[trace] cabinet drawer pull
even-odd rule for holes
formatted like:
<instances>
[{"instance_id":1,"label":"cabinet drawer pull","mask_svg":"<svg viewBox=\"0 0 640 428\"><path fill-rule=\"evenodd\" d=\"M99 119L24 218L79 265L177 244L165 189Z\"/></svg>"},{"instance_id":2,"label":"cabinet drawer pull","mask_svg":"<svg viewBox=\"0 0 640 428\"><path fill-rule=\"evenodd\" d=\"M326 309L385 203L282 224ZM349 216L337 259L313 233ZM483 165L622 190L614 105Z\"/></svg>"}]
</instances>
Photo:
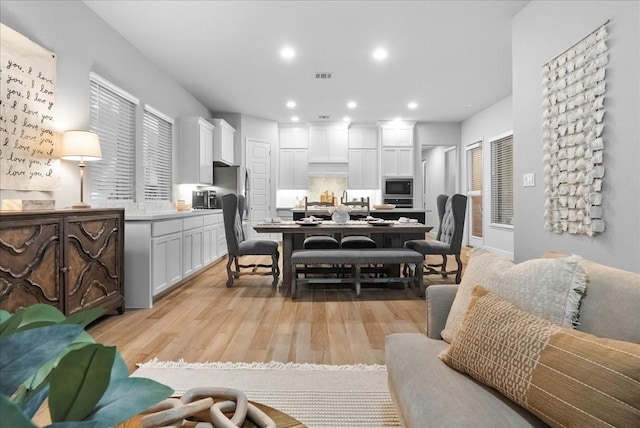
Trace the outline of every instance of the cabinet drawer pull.
<instances>
[{"instance_id":1,"label":"cabinet drawer pull","mask_svg":"<svg viewBox=\"0 0 640 428\"><path fill-rule=\"evenodd\" d=\"M71 267L63 267L59 270L64 273L65 272L69 272L71 269Z\"/></svg>"}]
</instances>

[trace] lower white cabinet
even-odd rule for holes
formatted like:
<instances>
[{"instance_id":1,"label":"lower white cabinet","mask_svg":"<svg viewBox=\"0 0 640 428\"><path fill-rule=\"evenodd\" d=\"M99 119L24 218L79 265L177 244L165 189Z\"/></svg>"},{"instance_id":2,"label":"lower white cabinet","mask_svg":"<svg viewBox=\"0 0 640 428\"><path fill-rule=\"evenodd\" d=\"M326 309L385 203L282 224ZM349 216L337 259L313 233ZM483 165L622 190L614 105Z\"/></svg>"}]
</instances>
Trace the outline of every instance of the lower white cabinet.
<instances>
[{"instance_id":1,"label":"lower white cabinet","mask_svg":"<svg viewBox=\"0 0 640 428\"><path fill-rule=\"evenodd\" d=\"M198 215L193 214L155 220L152 215L134 220L125 220L125 284L131 288L124 303L127 308L148 308L152 306L154 296L172 287L216 261L227 253L221 212Z\"/></svg>"},{"instance_id":2,"label":"lower white cabinet","mask_svg":"<svg viewBox=\"0 0 640 428\"><path fill-rule=\"evenodd\" d=\"M182 261L182 232L178 232L156 238L151 238L151 258L152 280L152 295L158 294L181 280L183 276ZM126 264L128 270L132 267L128 264Z\"/></svg>"}]
</instances>

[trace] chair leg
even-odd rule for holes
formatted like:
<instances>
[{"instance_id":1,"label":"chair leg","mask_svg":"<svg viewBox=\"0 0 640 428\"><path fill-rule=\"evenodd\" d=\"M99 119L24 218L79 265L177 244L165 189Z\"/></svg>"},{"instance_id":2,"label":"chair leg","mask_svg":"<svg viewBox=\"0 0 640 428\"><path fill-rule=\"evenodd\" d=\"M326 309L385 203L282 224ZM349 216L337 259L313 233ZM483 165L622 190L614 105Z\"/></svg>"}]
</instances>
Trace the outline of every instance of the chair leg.
<instances>
[{"instance_id":1,"label":"chair leg","mask_svg":"<svg viewBox=\"0 0 640 428\"><path fill-rule=\"evenodd\" d=\"M361 296L361 267L358 263L355 266L355 279L354 277L355 282L356 294L358 297Z\"/></svg>"},{"instance_id":2,"label":"chair leg","mask_svg":"<svg viewBox=\"0 0 640 428\"><path fill-rule=\"evenodd\" d=\"M228 279L226 283L227 288L228 287L232 287L234 278L233 274L231 270L231 266L235 259L236 267L237 265L237 258L234 256L229 255L228 257L228 261L226 267Z\"/></svg>"},{"instance_id":3,"label":"chair leg","mask_svg":"<svg viewBox=\"0 0 640 428\"><path fill-rule=\"evenodd\" d=\"M272 255L272 271L273 279L272 286L276 286L278 282L279 272L278 263L278 259L277 255Z\"/></svg>"},{"instance_id":4,"label":"chair leg","mask_svg":"<svg viewBox=\"0 0 640 428\"><path fill-rule=\"evenodd\" d=\"M290 288L291 298L293 299L297 299L297 292L296 288L297 280L297 275L296 266L294 263L292 266L292 274Z\"/></svg>"},{"instance_id":5,"label":"chair leg","mask_svg":"<svg viewBox=\"0 0 640 428\"><path fill-rule=\"evenodd\" d=\"M456 284L460 284L461 280L462 266L463 268L462 262L460 256L460 254L455 254L455 258L457 263L458 268L457 269L456 276L455 280Z\"/></svg>"},{"instance_id":6,"label":"chair leg","mask_svg":"<svg viewBox=\"0 0 640 428\"><path fill-rule=\"evenodd\" d=\"M419 291L419 295L420 297L424 297L426 288L424 284L423 275L423 262L418 262L415 271L415 279Z\"/></svg>"},{"instance_id":7,"label":"chair leg","mask_svg":"<svg viewBox=\"0 0 640 428\"><path fill-rule=\"evenodd\" d=\"M447 278L447 273L446 269L447 263L447 255L442 255L443 260L441 274L443 278Z\"/></svg>"}]
</instances>

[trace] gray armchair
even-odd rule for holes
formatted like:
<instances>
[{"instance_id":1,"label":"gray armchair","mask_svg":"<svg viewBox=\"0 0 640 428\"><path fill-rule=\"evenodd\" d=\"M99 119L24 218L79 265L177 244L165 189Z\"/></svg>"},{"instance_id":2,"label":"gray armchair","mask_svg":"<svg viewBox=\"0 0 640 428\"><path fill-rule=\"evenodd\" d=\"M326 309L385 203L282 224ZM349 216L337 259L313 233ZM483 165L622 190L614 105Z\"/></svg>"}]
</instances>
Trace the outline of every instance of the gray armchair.
<instances>
[{"instance_id":1,"label":"gray armchair","mask_svg":"<svg viewBox=\"0 0 640 428\"><path fill-rule=\"evenodd\" d=\"M273 280L272 285L276 286L278 281L280 270L278 264L279 258L278 243L270 240L246 240L242 226L242 211L244 208L244 197L233 194L227 194L222 197L222 202L223 216L228 252L228 261L226 266L228 278L226 285L230 288L233 284L234 278L244 275L250 274L257 275L273 275ZM239 257L248 255L260 255L271 256L272 260L272 265L260 264L253 264L243 265L239 264ZM257 271L256 268L269 268L269 271ZM251 271L240 272L240 268L250 268ZM235 270L230 269L233 263L235 267Z\"/></svg>"},{"instance_id":2,"label":"gray armchair","mask_svg":"<svg viewBox=\"0 0 640 428\"><path fill-rule=\"evenodd\" d=\"M405 242L404 247L417 251L425 256L430 255L442 255L442 263L438 264L424 264L424 274L438 274L445 278L450 274L456 273L455 283L460 284L463 265L460 256L466 212L467 197L460 194L455 194L449 197L446 195L439 195L437 199L437 204L440 223L436 238L436 240L413 240ZM457 263L457 270L447 271L447 255L454 255Z\"/></svg>"}]
</instances>

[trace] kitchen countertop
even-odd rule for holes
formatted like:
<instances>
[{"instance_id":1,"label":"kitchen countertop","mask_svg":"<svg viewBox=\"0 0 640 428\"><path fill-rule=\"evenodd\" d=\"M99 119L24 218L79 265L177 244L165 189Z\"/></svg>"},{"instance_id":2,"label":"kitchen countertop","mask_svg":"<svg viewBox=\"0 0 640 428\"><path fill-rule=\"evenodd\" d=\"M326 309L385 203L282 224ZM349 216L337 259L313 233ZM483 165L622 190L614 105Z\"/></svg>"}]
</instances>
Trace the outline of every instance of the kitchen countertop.
<instances>
[{"instance_id":1,"label":"kitchen countertop","mask_svg":"<svg viewBox=\"0 0 640 428\"><path fill-rule=\"evenodd\" d=\"M424 209L408 208L379 209L378 210L371 208L371 213L375 212L382 213L386 212L393 213L424 213L425 211ZM325 208L309 208L308 211L318 213L324 213L322 212L328 213L328 210ZM292 208L291 211L295 213L303 213L305 212L304 208ZM353 209L355 210L350 211L356 213L360 211L365 211L363 210L359 210Z\"/></svg>"},{"instance_id":2,"label":"kitchen countertop","mask_svg":"<svg viewBox=\"0 0 640 428\"><path fill-rule=\"evenodd\" d=\"M133 213L125 213L125 221L150 221L168 219L177 219L187 217L199 216L222 213L222 209L203 209L201 210L179 211L176 210L172 211L160 211Z\"/></svg>"}]
</instances>

